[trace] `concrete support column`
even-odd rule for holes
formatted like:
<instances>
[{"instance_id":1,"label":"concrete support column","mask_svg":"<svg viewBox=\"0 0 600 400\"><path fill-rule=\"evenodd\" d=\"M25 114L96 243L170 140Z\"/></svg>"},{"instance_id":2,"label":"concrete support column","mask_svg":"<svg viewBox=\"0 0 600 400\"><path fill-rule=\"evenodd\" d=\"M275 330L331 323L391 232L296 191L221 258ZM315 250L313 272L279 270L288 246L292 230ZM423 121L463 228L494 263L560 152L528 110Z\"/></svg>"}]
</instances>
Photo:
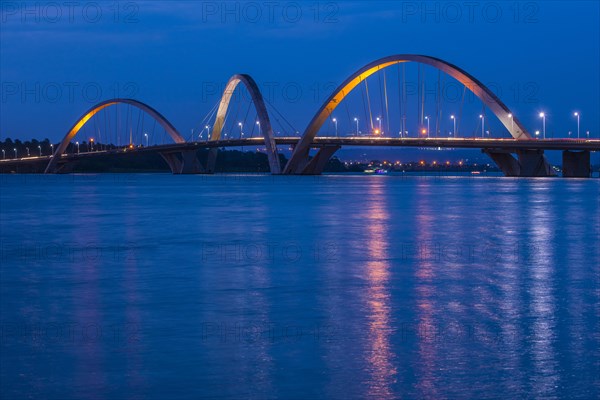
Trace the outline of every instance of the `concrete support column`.
<instances>
[{"instance_id":1,"label":"concrete support column","mask_svg":"<svg viewBox=\"0 0 600 400\"><path fill-rule=\"evenodd\" d=\"M307 163L305 167L301 172L301 174L306 175L318 175L322 173L330 158L342 146L336 145L326 146L322 147L312 159Z\"/></svg>"},{"instance_id":2,"label":"concrete support column","mask_svg":"<svg viewBox=\"0 0 600 400\"><path fill-rule=\"evenodd\" d=\"M203 173L204 171L197 157L196 150L185 150L187 151L176 152L160 153L169 166L173 174L196 174Z\"/></svg>"},{"instance_id":3,"label":"concrete support column","mask_svg":"<svg viewBox=\"0 0 600 400\"><path fill-rule=\"evenodd\" d=\"M488 154L504 174L505 176L510 177L516 177L520 176L520 171L521 169L518 161L508 152L499 150L498 151L488 150L486 149L482 151L487 154Z\"/></svg>"},{"instance_id":4,"label":"concrete support column","mask_svg":"<svg viewBox=\"0 0 600 400\"><path fill-rule=\"evenodd\" d=\"M543 150L517 150L517 154L520 166L520 177L548 177L557 175L553 171L551 166L545 158Z\"/></svg>"},{"instance_id":5,"label":"concrete support column","mask_svg":"<svg viewBox=\"0 0 600 400\"><path fill-rule=\"evenodd\" d=\"M586 151L576 152L566 150L568 151L563 151L563 159L562 157L563 165L563 177L568 177L589 178L591 175L590 152Z\"/></svg>"},{"instance_id":6,"label":"concrete support column","mask_svg":"<svg viewBox=\"0 0 600 400\"><path fill-rule=\"evenodd\" d=\"M517 160L508 150L484 149L483 152L488 154L506 176L511 177L548 177L556 175L551 166L546 159L542 150L516 150Z\"/></svg>"}]
</instances>

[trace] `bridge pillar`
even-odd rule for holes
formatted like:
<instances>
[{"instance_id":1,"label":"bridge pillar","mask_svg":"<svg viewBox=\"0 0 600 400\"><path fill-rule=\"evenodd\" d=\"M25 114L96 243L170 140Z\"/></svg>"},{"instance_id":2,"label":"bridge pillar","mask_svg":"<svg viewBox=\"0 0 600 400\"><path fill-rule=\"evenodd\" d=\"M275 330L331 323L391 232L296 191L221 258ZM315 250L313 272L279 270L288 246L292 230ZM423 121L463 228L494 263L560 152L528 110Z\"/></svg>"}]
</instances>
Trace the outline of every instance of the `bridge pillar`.
<instances>
[{"instance_id":1,"label":"bridge pillar","mask_svg":"<svg viewBox=\"0 0 600 400\"><path fill-rule=\"evenodd\" d=\"M218 148L211 148L208 152L206 166L206 173L212 174L215 172L217 155L218 151Z\"/></svg>"},{"instance_id":2,"label":"bridge pillar","mask_svg":"<svg viewBox=\"0 0 600 400\"><path fill-rule=\"evenodd\" d=\"M507 150L496 150L484 149L483 152L488 154L506 176L513 177L546 177L555 176L551 166L546 159L542 150L516 150L518 160Z\"/></svg>"},{"instance_id":3,"label":"bridge pillar","mask_svg":"<svg viewBox=\"0 0 600 400\"><path fill-rule=\"evenodd\" d=\"M566 150L568 151L563 151L563 159L562 157L563 165L563 177L570 177L589 178L591 175L590 152L586 151L576 152Z\"/></svg>"},{"instance_id":4,"label":"bridge pillar","mask_svg":"<svg viewBox=\"0 0 600 400\"><path fill-rule=\"evenodd\" d=\"M493 160L503 173L506 177L516 177L520 176L520 171L521 169L519 163L509 152L505 151L497 150L492 150L484 149L483 152L487 154Z\"/></svg>"},{"instance_id":5,"label":"bridge pillar","mask_svg":"<svg viewBox=\"0 0 600 400\"><path fill-rule=\"evenodd\" d=\"M196 174L203 173L204 171L196 155L197 150L184 150L186 151L174 152L161 152L160 154L169 166L173 174Z\"/></svg>"},{"instance_id":6,"label":"bridge pillar","mask_svg":"<svg viewBox=\"0 0 600 400\"><path fill-rule=\"evenodd\" d=\"M325 146L319 149L317 153L306 165L300 173L304 175L317 175L321 174L328 162L331 157L342 146L336 145L328 145L330 146Z\"/></svg>"},{"instance_id":7,"label":"bridge pillar","mask_svg":"<svg viewBox=\"0 0 600 400\"><path fill-rule=\"evenodd\" d=\"M553 171L551 166L545 158L543 150L517 150L517 154L519 159L520 169L520 177L548 177L557 175Z\"/></svg>"}]
</instances>

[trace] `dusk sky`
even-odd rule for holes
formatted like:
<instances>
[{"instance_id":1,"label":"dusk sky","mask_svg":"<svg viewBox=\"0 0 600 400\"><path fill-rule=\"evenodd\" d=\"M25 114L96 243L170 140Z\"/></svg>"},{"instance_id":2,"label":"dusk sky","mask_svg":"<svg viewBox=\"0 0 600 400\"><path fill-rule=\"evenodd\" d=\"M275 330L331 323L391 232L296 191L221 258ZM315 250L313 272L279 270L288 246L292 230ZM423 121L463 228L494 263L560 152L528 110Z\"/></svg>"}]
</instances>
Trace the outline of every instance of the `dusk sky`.
<instances>
[{"instance_id":1,"label":"dusk sky","mask_svg":"<svg viewBox=\"0 0 600 400\"><path fill-rule=\"evenodd\" d=\"M500 97L531 131L541 128L538 112L546 112L548 130L561 137L576 127L573 111L581 112L581 132L589 130L594 138L599 134L599 1L555 2L332 2L196 2L178 3L150 1L95 3L81 2L74 6L10 2L2 2L0 65L2 89L0 137L26 139L47 137L57 142L83 112L99 101L118 96L138 99L156 108L184 133L197 125L219 99L223 84L235 73L248 73L257 81L265 96L301 131L331 90L359 68L373 60L392 54L413 53L439 57L461 67L485 83L493 85ZM283 92L290 88L302 91L290 101Z\"/></svg>"}]
</instances>

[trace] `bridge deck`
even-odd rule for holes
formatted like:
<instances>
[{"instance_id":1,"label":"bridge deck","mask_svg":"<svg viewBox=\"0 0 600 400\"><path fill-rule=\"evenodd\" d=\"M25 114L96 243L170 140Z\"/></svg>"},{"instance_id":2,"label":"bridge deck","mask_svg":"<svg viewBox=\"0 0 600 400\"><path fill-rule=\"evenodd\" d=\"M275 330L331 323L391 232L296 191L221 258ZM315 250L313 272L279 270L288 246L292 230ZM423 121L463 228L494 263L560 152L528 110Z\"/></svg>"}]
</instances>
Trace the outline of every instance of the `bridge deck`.
<instances>
[{"instance_id":1,"label":"bridge deck","mask_svg":"<svg viewBox=\"0 0 600 400\"><path fill-rule=\"evenodd\" d=\"M596 139L536 139L528 140L484 138L397 138L375 137L316 137L313 142L313 147L320 147L332 145L347 146L394 147L445 148L449 149L458 148L492 149L502 151L512 151L522 149L592 151L600 151L600 140ZM99 151L63 154L60 161L64 162L91 157L98 157L110 154L136 154L148 152L174 152L205 148L236 147L264 147L264 139L260 137L254 138L232 139L213 141L192 142L152 146L147 147L123 148ZM51 155L6 159L0 160L4 165L13 163L17 164L49 162ZM295 145L299 142L299 137L279 137L274 139L278 145Z\"/></svg>"}]
</instances>

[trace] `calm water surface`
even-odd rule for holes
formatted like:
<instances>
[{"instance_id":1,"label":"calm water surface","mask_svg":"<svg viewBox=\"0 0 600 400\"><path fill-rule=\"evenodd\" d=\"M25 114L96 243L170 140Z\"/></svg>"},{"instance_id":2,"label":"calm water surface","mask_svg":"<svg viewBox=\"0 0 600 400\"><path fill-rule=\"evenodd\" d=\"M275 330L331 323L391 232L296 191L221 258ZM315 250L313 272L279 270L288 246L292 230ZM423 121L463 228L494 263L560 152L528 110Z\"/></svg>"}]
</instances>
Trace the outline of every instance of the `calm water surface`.
<instances>
[{"instance_id":1,"label":"calm water surface","mask_svg":"<svg viewBox=\"0 0 600 400\"><path fill-rule=\"evenodd\" d=\"M599 398L600 388L600 180L530 179L474 177L325 176L314 177L138 175L0 176L1 235L0 306L1 334L0 397L71 399L100 398L233 398L353 399L358 398Z\"/></svg>"}]
</instances>

